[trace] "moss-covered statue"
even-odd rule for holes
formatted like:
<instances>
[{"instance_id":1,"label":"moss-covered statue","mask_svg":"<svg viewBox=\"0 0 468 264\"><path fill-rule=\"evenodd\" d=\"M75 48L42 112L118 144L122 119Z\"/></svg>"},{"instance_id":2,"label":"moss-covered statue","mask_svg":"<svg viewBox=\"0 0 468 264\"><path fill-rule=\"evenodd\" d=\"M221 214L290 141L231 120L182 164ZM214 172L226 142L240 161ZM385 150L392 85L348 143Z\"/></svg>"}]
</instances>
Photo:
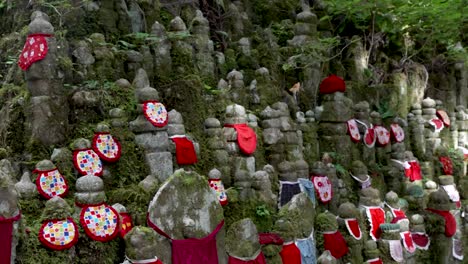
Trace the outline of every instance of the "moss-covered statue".
<instances>
[{"instance_id":1,"label":"moss-covered statue","mask_svg":"<svg viewBox=\"0 0 468 264\"><path fill-rule=\"evenodd\" d=\"M318 215L316 219L317 232L323 235L317 237L317 244L320 253L326 250L330 251L331 255L341 263L345 263L343 257L349 253L349 249L345 239L338 228L338 223L335 215L327 211Z\"/></svg>"},{"instance_id":2,"label":"moss-covered statue","mask_svg":"<svg viewBox=\"0 0 468 264\"><path fill-rule=\"evenodd\" d=\"M343 257L344 262L355 263L363 263L363 258L362 254L364 243L367 239L368 235L365 231L365 226L362 218L358 210L354 204L348 202L340 205L338 209L338 219L339 229L341 233L345 239L347 244L349 248L349 253Z\"/></svg>"},{"instance_id":3,"label":"moss-covered statue","mask_svg":"<svg viewBox=\"0 0 468 264\"><path fill-rule=\"evenodd\" d=\"M226 250L229 256L229 263L232 264L266 264L266 260L261 248L257 231L255 224L251 220L247 218L234 223L230 226L227 232L226 237Z\"/></svg>"}]
</instances>

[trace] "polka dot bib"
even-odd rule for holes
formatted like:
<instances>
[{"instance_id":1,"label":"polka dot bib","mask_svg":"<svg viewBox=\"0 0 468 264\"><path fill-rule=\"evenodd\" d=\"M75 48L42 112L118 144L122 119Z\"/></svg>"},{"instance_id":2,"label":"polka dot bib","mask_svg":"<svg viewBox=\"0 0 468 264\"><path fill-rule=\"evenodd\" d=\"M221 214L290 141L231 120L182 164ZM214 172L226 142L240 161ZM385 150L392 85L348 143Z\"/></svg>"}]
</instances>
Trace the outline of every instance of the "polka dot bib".
<instances>
[{"instance_id":1,"label":"polka dot bib","mask_svg":"<svg viewBox=\"0 0 468 264\"><path fill-rule=\"evenodd\" d=\"M24 46L18 61L18 64L22 70L26 70L35 62L41 60L45 58L48 52L48 47L46 37L53 37L49 34L32 34L27 37L26 42Z\"/></svg>"}]
</instances>

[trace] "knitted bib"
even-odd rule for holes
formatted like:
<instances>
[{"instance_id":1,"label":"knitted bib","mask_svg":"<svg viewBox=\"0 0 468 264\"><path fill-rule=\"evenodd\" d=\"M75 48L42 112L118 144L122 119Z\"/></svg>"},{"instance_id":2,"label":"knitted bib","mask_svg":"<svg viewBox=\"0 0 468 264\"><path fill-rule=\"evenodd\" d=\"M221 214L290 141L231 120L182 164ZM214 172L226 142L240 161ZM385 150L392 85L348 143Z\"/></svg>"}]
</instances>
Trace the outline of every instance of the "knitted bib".
<instances>
[{"instance_id":1,"label":"knitted bib","mask_svg":"<svg viewBox=\"0 0 468 264\"><path fill-rule=\"evenodd\" d=\"M133 226L132 219L129 213L121 212L120 215L120 230L119 234L121 238L124 238L125 235L132 230Z\"/></svg>"},{"instance_id":2,"label":"knitted bib","mask_svg":"<svg viewBox=\"0 0 468 264\"><path fill-rule=\"evenodd\" d=\"M103 203L99 205L90 205L83 207L80 216L80 222L86 234L92 239L98 241L105 242L113 240L119 233L119 218L118 214L116 210L110 206Z\"/></svg>"},{"instance_id":3,"label":"knitted bib","mask_svg":"<svg viewBox=\"0 0 468 264\"><path fill-rule=\"evenodd\" d=\"M376 142L378 146L383 147L387 145L390 141L390 133L386 128L382 126L376 125L374 128L375 138L376 136Z\"/></svg>"},{"instance_id":4,"label":"knitted bib","mask_svg":"<svg viewBox=\"0 0 468 264\"><path fill-rule=\"evenodd\" d=\"M55 169L43 171L35 169L33 172L38 174L38 177L36 179L36 186L39 192L44 198L49 199L56 196L64 197L68 192L68 185L66 180L60 173L56 167Z\"/></svg>"},{"instance_id":5,"label":"knitted bib","mask_svg":"<svg viewBox=\"0 0 468 264\"><path fill-rule=\"evenodd\" d=\"M354 239L359 240L362 238L362 233L360 228L359 223L356 218L346 218L348 219L344 219L346 226L347 229L350 235L353 236Z\"/></svg>"},{"instance_id":6,"label":"knitted bib","mask_svg":"<svg viewBox=\"0 0 468 264\"><path fill-rule=\"evenodd\" d=\"M437 117L442 121L445 127L450 127L450 119L447 113L443 110L437 110L436 113Z\"/></svg>"},{"instance_id":7,"label":"knitted bib","mask_svg":"<svg viewBox=\"0 0 468 264\"><path fill-rule=\"evenodd\" d=\"M92 141L92 148L101 159L107 162L117 162L121 155L121 146L118 140L109 133L101 132L95 134Z\"/></svg>"},{"instance_id":8,"label":"knitted bib","mask_svg":"<svg viewBox=\"0 0 468 264\"><path fill-rule=\"evenodd\" d=\"M405 137L404 131L399 124L395 123L394 123L390 125L391 136L392 138L395 142L400 143L404 141Z\"/></svg>"},{"instance_id":9,"label":"knitted bib","mask_svg":"<svg viewBox=\"0 0 468 264\"><path fill-rule=\"evenodd\" d=\"M375 241L379 239L382 232L380 228L381 224L385 223L385 213L383 209L379 207L365 207L366 211L366 214L371 228L370 233L371 238Z\"/></svg>"},{"instance_id":10,"label":"knitted bib","mask_svg":"<svg viewBox=\"0 0 468 264\"><path fill-rule=\"evenodd\" d=\"M430 238L427 234L420 232L413 232L411 234L415 247L422 250L426 250L429 248L430 242Z\"/></svg>"},{"instance_id":11,"label":"knitted bib","mask_svg":"<svg viewBox=\"0 0 468 264\"><path fill-rule=\"evenodd\" d=\"M414 253L416 249L416 247L413 241L413 239L411 233L408 231L404 231L406 232L400 232L400 235L404 246L406 250L410 253Z\"/></svg>"},{"instance_id":12,"label":"knitted bib","mask_svg":"<svg viewBox=\"0 0 468 264\"><path fill-rule=\"evenodd\" d=\"M168 121L168 113L164 105L161 103L157 101L153 100L148 100L150 101L145 101L143 104L143 113L146 119L152 124L156 127L163 127L167 125Z\"/></svg>"},{"instance_id":13,"label":"knitted bib","mask_svg":"<svg viewBox=\"0 0 468 264\"><path fill-rule=\"evenodd\" d=\"M356 143L359 142L360 142L361 138L357 124L355 119L352 119L347 121L347 132L350 136L351 140Z\"/></svg>"},{"instance_id":14,"label":"knitted bib","mask_svg":"<svg viewBox=\"0 0 468 264\"><path fill-rule=\"evenodd\" d=\"M224 186L221 180L222 179L209 179L209 184L210 188L214 191L221 205L221 206L225 206L228 202L228 199L225 191Z\"/></svg>"},{"instance_id":15,"label":"knitted bib","mask_svg":"<svg viewBox=\"0 0 468 264\"><path fill-rule=\"evenodd\" d=\"M322 203L327 203L331 201L333 194L331 181L329 180L327 176L313 176L312 181L314 185L315 190L318 195L318 197Z\"/></svg>"},{"instance_id":16,"label":"knitted bib","mask_svg":"<svg viewBox=\"0 0 468 264\"><path fill-rule=\"evenodd\" d=\"M444 124L443 123L440 119L436 118L432 119L427 122L432 126L434 127L435 132L439 132L444 128Z\"/></svg>"},{"instance_id":17,"label":"knitted bib","mask_svg":"<svg viewBox=\"0 0 468 264\"><path fill-rule=\"evenodd\" d=\"M75 167L81 175L90 175L101 176L103 172L103 168L102 163L98 155L93 149L89 148L90 149L78 149L73 152L73 159Z\"/></svg>"},{"instance_id":18,"label":"knitted bib","mask_svg":"<svg viewBox=\"0 0 468 264\"><path fill-rule=\"evenodd\" d=\"M46 37L51 37L54 35L46 34L30 34L27 38L24 46L18 61L18 64L22 70L26 70L35 62L41 60L45 58L48 52L48 46L47 42Z\"/></svg>"},{"instance_id":19,"label":"knitted bib","mask_svg":"<svg viewBox=\"0 0 468 264\"><path fill-rule=\"evenodd\" d=\"M79 235L78 227L71 217L66 219L45 221L41 227L39 231L39 239L42 244L46 247L50 249L57 250L63 250L68 249L75 245L78 241Z\"/></svg>"}]
</instances>

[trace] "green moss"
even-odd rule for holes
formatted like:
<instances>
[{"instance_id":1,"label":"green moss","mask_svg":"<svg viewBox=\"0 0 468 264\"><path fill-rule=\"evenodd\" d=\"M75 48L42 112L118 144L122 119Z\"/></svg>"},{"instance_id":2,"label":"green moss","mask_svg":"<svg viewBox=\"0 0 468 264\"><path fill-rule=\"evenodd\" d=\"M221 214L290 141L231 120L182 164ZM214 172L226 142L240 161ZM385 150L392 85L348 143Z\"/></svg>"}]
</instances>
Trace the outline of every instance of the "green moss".
<instances>
[{"instance_id":1,"label":"green moss","mask_svg":"<svg viewBox=\"0 0 468 264\"><path fill-rule=\"evenodd\" d=\"M223 207L224 211L224 215L226 226L230 226L233 223L241 220L245 218L249 218L255 223L258 232L268 232L272 230L275 220L276 222L277 216L274 208L272 208L266 205L254 200L255 201L243 202L229 202L229 204Z\"/></svg>"}]
</instances>

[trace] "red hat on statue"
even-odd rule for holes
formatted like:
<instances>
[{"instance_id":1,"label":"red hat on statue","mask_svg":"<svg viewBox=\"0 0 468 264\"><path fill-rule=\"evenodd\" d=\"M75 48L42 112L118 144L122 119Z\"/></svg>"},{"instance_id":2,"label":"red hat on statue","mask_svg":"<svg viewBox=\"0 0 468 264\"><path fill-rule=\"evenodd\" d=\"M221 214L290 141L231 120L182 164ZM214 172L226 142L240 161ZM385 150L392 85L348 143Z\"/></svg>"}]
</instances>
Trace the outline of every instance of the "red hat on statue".
<instances>
[{"instance_id":1,"label":"red hat on statue","mask_svg":"<svg viewBox=\"0 0 468 264\"><path fill-rule=\"evenodd\" d=\"M336 75L332 74L326 78L321 82L319 90L321 95L322 94L329 94L337 92L345 92L346 86L344 80Z\"/></svg>"}]
</instances>

